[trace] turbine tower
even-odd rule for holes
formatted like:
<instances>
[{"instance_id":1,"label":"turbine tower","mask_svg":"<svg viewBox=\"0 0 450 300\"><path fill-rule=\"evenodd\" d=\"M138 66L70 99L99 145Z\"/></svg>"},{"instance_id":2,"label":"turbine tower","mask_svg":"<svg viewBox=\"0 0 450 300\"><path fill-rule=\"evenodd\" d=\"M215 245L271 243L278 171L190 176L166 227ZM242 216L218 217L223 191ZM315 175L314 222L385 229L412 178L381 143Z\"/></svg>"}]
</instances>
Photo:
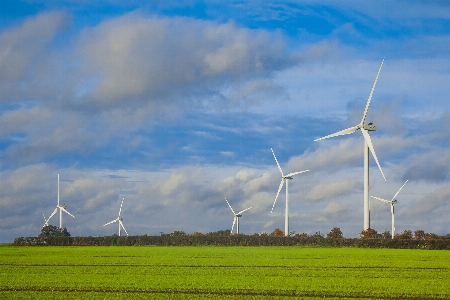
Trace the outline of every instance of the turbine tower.
<instances>
[{"instance_id":1,"label":"turbine tower","mask_svg":"<svg viewBox=\"0 0 450 300\"><path fill-rule=\"evenodd\" d=\"M103 225L104 226L106 226L113 223L118 221L119 223L119 234L117 235L121 236L121 226L126 233L128 237L128 234L123 224L123 218L120 217L122 207L124 199L123 197L119 211L119 214L117 218Z\"/></svg>"},{"instance_id":2,"label":"turbine tower","mask_svg":"<svg viewBox=\"0 0 450 300\"><path fill-rule=\"evenodd\" d=\"M392 232L391 230L392 235L392 239L394 239L395 232L394 217L394 205L397 204L397 200L396 198L399 193L404 186L405 186L408 181L407 179L406 181L401 187L390 201L388 200L372 196L371 197L375 199L379 200L386 203L389 203L391 207L392 221Z\"/></svg>"},{"instance_id":3,"label":"turbine tower","mask_svg":"<svg viewBox=\"0 0 450 300\"><path fill-rule=\"evenodd\" d=\"M290 173L286 175L284 175L279 163L272 148L271 149L271 150L275 159L276 163L281 174L281 181L279 187L271 212L272 213L276 202L284 183L286 180L286 197L285 218L285 236L289 236L289 210L288 191L288 180L292 180L295 175L307 172L310 170L305 170L303 171Z\"/></svg>"},{"instance_id":4,"label":"turbine tower","mask_svg":"<svg viewBox=\"0 0 450 300\"><path fill-rule=\"evenodd\" d=\"M66 204L60 205L60 197L59 178L59 173L58 175L58 202L56 207L50 216L46 221L46 224L48 224L48 221L55 215L59 208L60 214L60 225L59 227L61 231L62 229L62 213L63 211L74 218L76 218L66 210ZM44 218L45 220L45 217Z\"/></svg>"},{"instance_id":5,"label":"turbine tower","mask_svg":"<svg viewBox=\"0 0 450 300\"><path fill-rule=\"evenodd\" d=\"M229 203L225 197L225 199L232 212L234 216L233 224L231 229L231 233L233 232L234 226L236 222L236 234L239 234L239 219L242 215L242 213L248 210L253 207L250 207L241 211L236 214L233 209Z\"/></svg>"},{"instance_id":6,"label":"turbine tower","mask_svg":"<svg viewBox=\"0 0 450 300\"><path fill-rule=\"evenodd\" d=\"M315 140L316 141L322 140L328 138L337 136L350 134L360 130L364 138L364 230L370 229L370 217L369 194L369 149L372 154L385 181L386 179L379 163L369 135L368 131L376 131L376 126L372 123L364 124L365 120L373 93L380 73L384 62L383 58L370 93L364 112L361 122L357 125L326 136Z\"/></svg>"}]
</instances>

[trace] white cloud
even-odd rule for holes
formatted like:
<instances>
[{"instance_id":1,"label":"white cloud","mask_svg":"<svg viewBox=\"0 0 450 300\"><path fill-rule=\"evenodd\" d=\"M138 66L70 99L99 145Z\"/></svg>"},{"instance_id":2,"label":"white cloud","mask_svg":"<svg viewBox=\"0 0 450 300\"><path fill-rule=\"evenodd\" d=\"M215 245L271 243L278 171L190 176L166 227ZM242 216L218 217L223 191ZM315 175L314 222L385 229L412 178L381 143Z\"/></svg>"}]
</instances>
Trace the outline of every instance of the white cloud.
<instances>
[{"instance_id":1,"label":"white cloud","mask_svg":"<svg viewBox=\"0 0 450 300\"><path fill-rule=\"evenodd\" d=\"M7 29L0 34L0 78L2 82L14 81L22 79L27 76L29 69L39 65L39 61L38 57L48 51L48 44L55 36L59 32L67 27L69 18L66 14L59 12L47 12L36 16L27 20L19 26ZM0 83L1 90L8 90L8 84Z\"/></svg>"},{"instance_id":2,"label":"white cloud","mask_svg":"<svg viewBox=\"0 0 450 300\"><path fill-rule=\"evenodd\" d=\"M231 23L219 24L182 18L146 18L136 13L132 13L115 19L103 22L95 28L86 30L82 35L83 52L88 62L84 68L95 68L90 72L96 76L100 71L102 79L93 92L94 99L103 105L123 105L122 101L132 102L138 99L155 102L164 97L166 101L180 97L179 92L191 94L190 87L208 84L208 90L218 85L215 81L219 78L241 78L245 75L252 77L259 73L270 72L289 60L284 52L280 38L274 41L271 36L263 31L242 29Z\"/></svg>"},{"instance_id":3,"label":"white cloud","mask_svg":"<svg viewBox=\"0 0 450 300\"><path fill-rule=\"evenodd\" d=\"M311 191L306 195L307 198L315 201L322 200L326 200L332 197L337 197L351 193L352 193L358 184L357 180L347 180L345 181L341 181L329 183L321 183L313 187Z\"/></svg>"}]
</instances>

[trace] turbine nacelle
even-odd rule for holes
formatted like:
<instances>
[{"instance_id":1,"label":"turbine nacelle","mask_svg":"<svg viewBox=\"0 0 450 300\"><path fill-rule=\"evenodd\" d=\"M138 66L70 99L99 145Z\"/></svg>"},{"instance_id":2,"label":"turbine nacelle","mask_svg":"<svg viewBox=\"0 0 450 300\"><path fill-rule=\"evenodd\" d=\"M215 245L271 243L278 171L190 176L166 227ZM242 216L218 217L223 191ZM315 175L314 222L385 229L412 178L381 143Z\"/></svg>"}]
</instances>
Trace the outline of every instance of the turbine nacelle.
<instances>
[{"instance_id":1,"label":"turbine nacelle","mask_svg":"<svg viewBox=\"0 0 450 300\"><path fill-rule=\"evenodd\" d=\"M376 131L377 128L374 122L369 122L371 123L365 124L364 123L363 128L368 131Z\"/></svg>"}]
</instances>

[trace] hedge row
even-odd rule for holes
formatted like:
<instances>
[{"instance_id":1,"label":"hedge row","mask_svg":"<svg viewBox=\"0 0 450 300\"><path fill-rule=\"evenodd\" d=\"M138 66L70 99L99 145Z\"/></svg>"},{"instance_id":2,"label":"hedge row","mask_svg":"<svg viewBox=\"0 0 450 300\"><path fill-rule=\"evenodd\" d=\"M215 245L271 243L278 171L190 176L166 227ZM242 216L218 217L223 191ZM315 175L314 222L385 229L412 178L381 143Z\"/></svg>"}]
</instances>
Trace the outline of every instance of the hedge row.
<instances>
[{"instance_id":1,"label":"hedge row","mask_svg":"<svg viewBox=\"0 0 450 300\"><path fill-rule=\"evenodd\" d=\"M430 239L419 240L409 239L350 239L344 238L338 239L334 239L315 237L276 237L265 235L257 235L203 236L189 235L175 236L171 235L151 236L144 235L140 236L115 236L93 237L73 237L69 236L51 237L19 237L14 240L14 245L23 246L37 245L42 246L120 246L296 246L319 247L346 247L369 248L386 248L409 249L433 249L450 250L450 238Z\"/></svg>"}]
</instances>

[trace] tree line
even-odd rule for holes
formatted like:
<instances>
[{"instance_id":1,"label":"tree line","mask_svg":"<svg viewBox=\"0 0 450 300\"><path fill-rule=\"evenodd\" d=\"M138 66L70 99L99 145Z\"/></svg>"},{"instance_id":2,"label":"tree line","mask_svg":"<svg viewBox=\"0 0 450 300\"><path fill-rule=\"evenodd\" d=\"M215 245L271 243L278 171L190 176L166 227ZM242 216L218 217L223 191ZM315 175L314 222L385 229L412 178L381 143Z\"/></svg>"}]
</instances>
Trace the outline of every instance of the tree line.
<instances>
[{"instance_id":1,"label":"tree line","mask_svg":"<svg viewBox=\"0 0 450 300\"><path fill-rule=\"evenodd\" d=\"M169 234L162 233L156 236L143 235L139 236L120 236L116 235L99 237L85 236L72 237L66 228L62 230L54 226L50 228L44 227L38 237L19 237L14 240L14 245L63 246L177 246L299 246L322 247L343 247L376 248L423 249L445 249L450 250L450 234L443 236L426 233L422 230L415 231L407 230L398 234L392 239L390 234L385 232L381 234L372 229L362 231L359 238L344 238L340 228L334 227L326 236L319 232L309 235L305 233L300 234L292 233L285 238L283 230L276 229L271 233L266 233L249 235L241 234L231 234L230 230L222 230L205 234L198 232L188 234L182 231L175 231Z\"/></svg>"}]
</instances>

